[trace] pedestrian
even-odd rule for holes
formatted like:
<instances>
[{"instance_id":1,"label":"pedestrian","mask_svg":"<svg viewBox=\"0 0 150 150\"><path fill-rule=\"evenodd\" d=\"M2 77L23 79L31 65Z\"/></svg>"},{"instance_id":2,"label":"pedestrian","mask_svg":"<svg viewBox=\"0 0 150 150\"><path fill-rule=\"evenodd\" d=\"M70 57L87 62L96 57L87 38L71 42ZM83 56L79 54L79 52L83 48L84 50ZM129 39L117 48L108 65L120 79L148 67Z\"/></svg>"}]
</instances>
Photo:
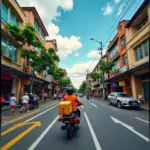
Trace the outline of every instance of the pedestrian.
<instances>
[{"instance_id":1,"label":"pedestrian","mask_svg":"<svg viewBox=\"0 0 150 150\"><path fill-rule=\"evenodd\" d=\"M11 107L10 111L10 115L13 115L14 113L14 109L16 106L16 98L14 93L12 93L10 99L10 107Z\"/></svg>"},{"instance_id":2,"label":"pedestrian","mask_svg":"<svg viewBox=\"0 0 150 150\"><path fill-rule=\"evenodd\" d=\"M1 95L1 102L2 108L4 105L5 99L3 95Z\"/></svg>"},{"instance_id":3,"label":"pedestrian","mask_svg":"<svg viewBox=\"0 0 150 150\"><path fill-rule=\"evenodd\" d=\"M57 96L55 92L54 95L54 100L55 100Z\"/></svg>"},{"instance_id":4,"label":"pedestrian","mask_svg":"<svg viewBox=\"0 0 150 150\"><path fill-rule=\"evenodd\" d=\"M22 98L22 106L20 110L20 113L24 112L22 111L27 111L28 109L29 98L28 93L25 93L23 97Z\"/></svg>"},{"instance_id":5,"label":"pedestrian","mask_svg":"<svg viewBox=\"0 0 150 150\"><path fill-rule=\"evenodd\" d=\"M47 97L47 93L45 91L44 96L44 101L46 101Z\"/></svg>"},{"instance_id":6,"label":"pedestrian","mask_svg":"<svg viewBox=\"0 0 150 150\"><path fill-rule=\"evenodd\" d=\"M141 92L139 92L138 96L138 100L143 104L144 104L144 100L143 96Z\"/></svg>"}]
</instances>

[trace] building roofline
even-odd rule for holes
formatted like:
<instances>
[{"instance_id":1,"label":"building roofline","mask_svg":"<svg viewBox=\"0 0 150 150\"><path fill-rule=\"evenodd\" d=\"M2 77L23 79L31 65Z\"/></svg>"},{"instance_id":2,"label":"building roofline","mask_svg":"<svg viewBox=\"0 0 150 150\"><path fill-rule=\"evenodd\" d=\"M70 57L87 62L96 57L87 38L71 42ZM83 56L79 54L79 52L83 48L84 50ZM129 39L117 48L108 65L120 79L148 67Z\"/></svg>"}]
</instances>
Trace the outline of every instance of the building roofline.
<instances>
[{"instance_id":1,"label":"building roofline","mask_svg":"<svg viewBox=\"0 0 150 150\"><path fill-rule=\"evenodd\" d=\"M22 7L23 10L32 10L34 14L35 14L43 28L46 36L50 36L49 35L45 27L45 25L44 25L42 20L41 19L41 18L38 13L35 7Z\"/></svg>"},{"instance_id":2,"label":"building roofline","mask_svg":"<svg viewBox=\"0 0 150 150\"><path fill-rule=\"evenodd\" d=\"M51 39L53 40L46 40L46 42L52 42L54 44L55 44L56 48L56 51L58 51L57 43L56 39ZM54 42L55 42L55 43L54 43Z\"/></svg>"},{"instance_id":3,"label":"building roofline","mask_svg":"<svg viewBox=\"0 0 150 150\"><path fill-rule=\"evenodd\" d=\"M22 8L18 2L16 1L18 0L15 0L16 4L18 5L25 17L26 17L26 16Z\"/></svg>"},{"instance_id":4,"label":"building roofline","mask_svg":"<svg viewBox=\"0 0 150 150\"><path fill-rule=\"evenodd\" d=\"M149 0L144 0L144 1L140 7L133 16L126 26L127 29L133 22L135 20L138 15L139 17L140 12L145 8L148 3L150 4Z\"/></svg>"}]
</instances>

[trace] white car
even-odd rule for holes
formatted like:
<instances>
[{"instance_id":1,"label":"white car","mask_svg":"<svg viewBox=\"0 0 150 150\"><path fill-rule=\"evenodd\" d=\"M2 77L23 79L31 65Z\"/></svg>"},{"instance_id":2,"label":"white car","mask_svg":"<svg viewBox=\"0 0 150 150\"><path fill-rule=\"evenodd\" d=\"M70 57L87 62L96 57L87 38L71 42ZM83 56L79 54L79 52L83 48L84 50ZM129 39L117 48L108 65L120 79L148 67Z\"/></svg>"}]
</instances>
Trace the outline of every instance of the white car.
<instances>
[{"instance_id":1,"label":"white car","mask_svg":"<svg viewBox=\"0 0 150 150\"><path fill-rule=\"evenodd\" d=\"M125 93L121 92L113 92L111 93L110 93L108 97L109 105L113 105L112 104L116 105L120 108L125 107L140 108L140 103L135 99L129 96Z\"/></svg>"}]
</instances>

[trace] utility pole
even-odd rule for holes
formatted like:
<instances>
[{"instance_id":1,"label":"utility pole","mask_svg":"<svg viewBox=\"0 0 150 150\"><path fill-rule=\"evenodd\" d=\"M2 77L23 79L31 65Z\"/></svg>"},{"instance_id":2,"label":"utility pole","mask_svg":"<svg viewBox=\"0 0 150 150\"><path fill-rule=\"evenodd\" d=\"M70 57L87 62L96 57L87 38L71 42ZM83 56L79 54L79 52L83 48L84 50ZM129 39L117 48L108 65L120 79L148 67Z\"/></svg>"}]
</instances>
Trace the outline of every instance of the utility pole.
<instances>
[{"instance_id":1,"label":"utility pole","mask_svg":"<svg viewBox=\"0 0 150 150\"><path fill-rule=\"evenodd\" d=\"M89 39L92 40L93 40L99 43L100 44L100 48L98 48L99 53L101 56L100 64L102 61L103 54L102 56L103 45L102 42L100 42L97 40L93 38ZM103 86L102 90L103 88L102 92L103 94L103 98L105 98L105 90L104 85L105 87L104 82L104 71L102 71L102 75L101 80L102 78L102 86Z\"/></svg>"},{"instance_id":2,"label":"utility pole","mask_svg":"<svg viewBox=\"0 0 150 150\"><path fill-rule=\"evenodd\" d=\"M103 89L102 87L103 91L102 89L103 97L104 99L105 97L105 89L104 85L105 87L104 82L104 71L102 71L102 75L101 80L102 78L102 83ZM103 56L102 51L103 49L102 42L100 42L100 48L97 50L100 50L101 59L100 62L102 62L102 58Z\"/></svg>"}]
</instances>

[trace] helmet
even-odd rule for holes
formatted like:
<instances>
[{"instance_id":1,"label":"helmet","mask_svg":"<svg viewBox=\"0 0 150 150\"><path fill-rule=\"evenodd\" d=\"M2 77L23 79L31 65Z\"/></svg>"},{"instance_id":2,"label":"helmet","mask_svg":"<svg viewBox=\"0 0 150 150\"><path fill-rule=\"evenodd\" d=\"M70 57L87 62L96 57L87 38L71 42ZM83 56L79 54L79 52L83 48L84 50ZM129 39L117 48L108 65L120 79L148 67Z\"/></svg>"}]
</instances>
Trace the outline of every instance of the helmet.
<instances>
[{"instance_id":1,"label":"helmet","mask_svg":"<svg viewBox=\"0 0 150 150\"><path fill-rule=\"evenodd\" d=\"M70 95L74 93L74 88L72 87L68 87L67 89L67 93Z\"/></svg>"},{"instance_id":2,"label":"helmet","mask_svg":"<svg viewBox=\"0 0 150 150\"><path fill-rule=\"evenodd\" d=\"M29 94L32 95L32 93Z\"/></svg>"}]
</instances>

